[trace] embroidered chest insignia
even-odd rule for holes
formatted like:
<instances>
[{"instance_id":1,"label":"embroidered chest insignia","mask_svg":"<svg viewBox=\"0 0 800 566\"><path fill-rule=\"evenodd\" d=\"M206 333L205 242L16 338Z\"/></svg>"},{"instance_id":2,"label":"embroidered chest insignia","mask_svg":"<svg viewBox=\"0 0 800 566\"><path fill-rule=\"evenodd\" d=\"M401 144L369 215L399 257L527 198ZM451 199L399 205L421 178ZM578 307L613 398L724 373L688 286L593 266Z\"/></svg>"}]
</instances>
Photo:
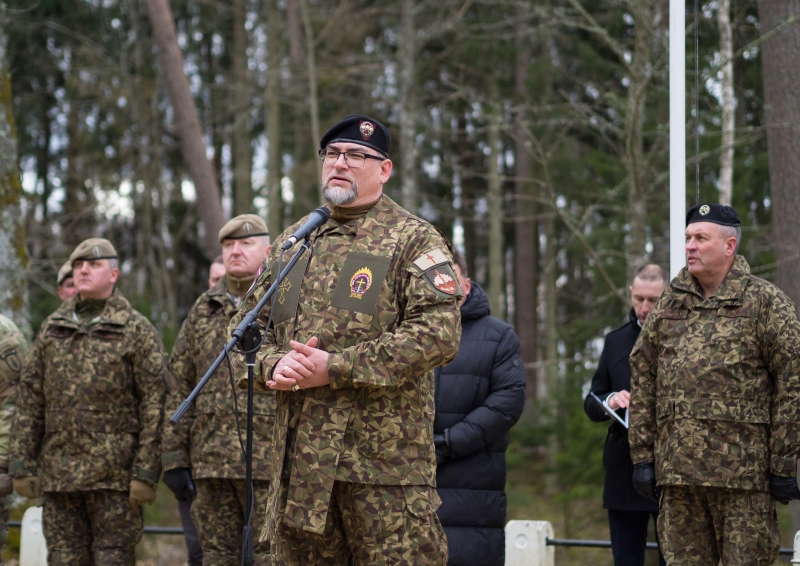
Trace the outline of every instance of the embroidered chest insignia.
<instances>
[{"instance_id":1,"label":"embroidered chest insignia","mask_svg":"<svg viewBox=\"0 0 800 566\"><path fill-rule=\"evenodd\" d=\"M375 130L375 126L371 122L365 121L360 121L359 127L362 138L366 141L372 136Z\"/></svg>"},{"instance_id":2,"label":"embroidered chest insignia","mask_svg":"<svg viewBox=\"0 0 800 566\"><path fill-rule=\"evenodd\" d=\"M292 285L288 279L284 279L284 281L280 284L278 288L279 294L278 301L280 305L284 304L286 298L285 293L291 289Z\"/></svg>"},{"instance_id":3,"label":"embroidered chest insignia","mask_svg":"<svg viewBox=\"0 0 800 566\"><path fill-rule=\"evenodd\" d=\"M350 281L350 297L353 298L361 299L366 291L370 288L373 280L372 271L368 268L364 267L356 271Z\"/></svg>"},{"instance_id":4,"label":"embroidered chest insignia","mask_svg":"<svg viewBox=\"0 0 800 566\"><path fill-rule=\"evenodd\" d=\"M440 291L453 296L457 290L457 285L455 280L450 275L445 272L440 271L436 268L433 282L434 286Z\"/></svg>"}]
</instances>

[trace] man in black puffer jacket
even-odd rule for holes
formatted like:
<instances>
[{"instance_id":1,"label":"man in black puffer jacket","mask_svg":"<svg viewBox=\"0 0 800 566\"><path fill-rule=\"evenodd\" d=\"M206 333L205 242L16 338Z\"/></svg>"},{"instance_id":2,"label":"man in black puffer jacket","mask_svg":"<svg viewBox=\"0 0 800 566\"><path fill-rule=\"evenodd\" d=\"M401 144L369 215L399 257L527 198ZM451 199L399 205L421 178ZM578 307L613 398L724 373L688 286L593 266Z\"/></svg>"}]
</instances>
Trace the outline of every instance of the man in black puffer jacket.
<instances>
[{"instance_id":1,"label":"man in black puffer jacket","mask_svg":"<svg viewBox=\"0 0 800 566\"><path fill-rule=\"evenodd\" d=\"M464 296L461 303L462 331L458 356L449 365L435 369L435 393L436 413L434 427L437 461L437 489L442 501L438 514L447 538L449 550L448 566L503 566L505 559L504 531L506 510L505 479L505 453L509 438L508 431L520 417L524 406L526 378L518 338L510 325L490 315L489 299L479 286L468 279L463 254L455 253L455 271Z\"/></svg>"},{"instance_id":2,"label":"man in black puffer jacket","mask_svg":"<svg viewBox=\"0 0 800 566\"><path fill-rule=\"evenodd\" d=\"M637 493L632 482L633 469L627 430L614 420L609 427L605 443L603 460L605 471L603 507L608 510L609 527L615 566L640 566L644 564L648 523L652 515L654 523L659 509L657 503ZM606 400L610 408L619 410L620 418L629 404L631 375L629 356L638 337L643 323L669 283L669 274L658 265L652 264L637 268L630 288L632 307L629 313L629 322L606 335L603 350L591 384L591 392L601 400ZM612 420L597 400L590 394L585 398L584 409L591 420L599 422ZM661 566L665 564L663 556L659 556Z\"/></svg>"}]
</instances>

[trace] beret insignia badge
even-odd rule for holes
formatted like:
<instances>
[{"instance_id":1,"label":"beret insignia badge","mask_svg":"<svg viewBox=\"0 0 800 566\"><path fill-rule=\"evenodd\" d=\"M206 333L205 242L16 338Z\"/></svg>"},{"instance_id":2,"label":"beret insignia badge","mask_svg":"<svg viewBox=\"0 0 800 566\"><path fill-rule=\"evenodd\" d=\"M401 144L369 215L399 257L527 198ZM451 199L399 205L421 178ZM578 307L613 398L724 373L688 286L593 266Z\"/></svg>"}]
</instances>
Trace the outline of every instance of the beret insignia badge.
<instances>
[{"instance_id":1,"label":"beret insignia badge","mask_svg":"<svg viewBox=\"0 0 800 566\"><path fill-rule=\"evenodd\" d=\"M434 286L440 291L449 295L454 295L457 290L457 286L455 280L448 274L437 269L436 268L433 282Z\"/></svg>"},{"instance_id":2,"label":"beret insignia badge","mask_svg":"<svg viewBox=\"0 0 800 566\"><path fill-rule=\"evenodd\" d=\"M243 231L248 234L252 232L252 226L250 222L245 222L242 227Z\"/></svg>"},{"instance_id":3,"label":"beret insignia badge","mask_svg":"<svg viewBox=\"0 0 800 566\"><path fill-rule=\"evenodd\" d=\"M94 257L98 258L101 256L101 252L99 246L94 246L92 250Z\"/></svg>"},{"instance_id":4,"label":"beret insignia badge","mask_svg":"<svg viewBox=\"0 0 800 566\"><path fill-rule=\"evenodd\" d=\"M373 134L375 130L375 125L370 122L362 120L359 124L360 133L362 137L365 141L370 139Z\"/></svg>"},{"instance_id":5,"label":"beret insignia badge","mask_svg":"<svg viewBox=\"0 0 800 566\"><path fill-rule=\"evenodd\" d=\"M711 208L707 205L702 205L698 211L701 216L705 216L709 214Z\"/></svg>"},{"instance_id":6,"label":"beret insignia badge","mask_svg":"<svg viewBox=\"0 0 800 566\"><path fill-rule=\"evenodd\" d=\"M350 297L353 298L361 299L366 292L371 286L373 278L371 270L365 267L356 271L350 281Z\"/></svg>"}]
</instances>

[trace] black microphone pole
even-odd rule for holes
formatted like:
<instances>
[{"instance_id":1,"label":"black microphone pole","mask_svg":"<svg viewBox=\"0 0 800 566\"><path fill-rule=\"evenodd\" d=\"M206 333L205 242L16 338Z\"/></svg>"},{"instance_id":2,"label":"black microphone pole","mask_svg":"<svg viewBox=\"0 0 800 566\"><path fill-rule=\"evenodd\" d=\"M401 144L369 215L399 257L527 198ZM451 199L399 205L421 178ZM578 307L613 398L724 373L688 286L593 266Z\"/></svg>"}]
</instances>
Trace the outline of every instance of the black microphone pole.
<instances>
[{"instance_id":1,"label":"black microphone pole","mask_svg":"<svg viewBox=\"0 0 800 566\"><path fill-rule=\"evenodd\" d=\"M244 318L232 334L232 338L190 394L180 405L168 421L174 425L180 421L221 363L239 342L244 352L248 372L246 441L245 458L246 471L245 524L243 531L242 552L242 566L252 566L254 562L254 544L252 522L255 503L252 482L252 465L254 374L256 355L262 343L262 336L256 320L260 312L285 278L303 254L310 249L310 234L307 234L300 249L289 262L258 303Z\"/></svg>"}]
</instances>

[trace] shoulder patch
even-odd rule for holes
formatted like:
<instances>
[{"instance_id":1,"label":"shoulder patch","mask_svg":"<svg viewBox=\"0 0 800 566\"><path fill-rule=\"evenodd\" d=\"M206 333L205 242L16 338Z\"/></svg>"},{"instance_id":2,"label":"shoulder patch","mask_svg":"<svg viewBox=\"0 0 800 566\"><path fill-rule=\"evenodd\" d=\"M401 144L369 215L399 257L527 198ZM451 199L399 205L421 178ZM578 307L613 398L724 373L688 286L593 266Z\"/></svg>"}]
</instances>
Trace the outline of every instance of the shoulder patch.
<instances>
[{"instance_id":1,"label":"shoulder patch","mask_svg":"<svg viewBox=\"0 0 800 566\"><path fill-rule=\"evenodd\" d=\"M442 299L448 299L457 296L462 296L462 292L460 288L455 274L449 263L445 263L433 267L424 272L424 278L434 289L437 295Z\"/></svg>"},{"instance_id":2,"label":"shoulder patch","mask_svg":"<svg viewBox=\"0 0 800 566\"><path fill-rule=\"evenodd\" d=\"M420 271L424 272L438 265L445 263L449 263L449 259L440 248L436 248L428 252L422 254L412 262Z\"/></svg>"}]
</instances>

